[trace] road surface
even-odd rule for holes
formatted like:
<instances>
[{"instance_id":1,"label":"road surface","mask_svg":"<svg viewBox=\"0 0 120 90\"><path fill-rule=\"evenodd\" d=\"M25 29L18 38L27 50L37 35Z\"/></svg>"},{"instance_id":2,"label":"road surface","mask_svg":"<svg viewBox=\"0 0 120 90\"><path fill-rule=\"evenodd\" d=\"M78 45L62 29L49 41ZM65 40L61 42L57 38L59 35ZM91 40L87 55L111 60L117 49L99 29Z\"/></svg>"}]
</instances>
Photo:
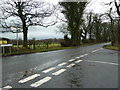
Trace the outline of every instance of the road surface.
<instances>
[{"instance_id":1,"label":"road surface","mask_svg":"<svg viewBox=\"0 0 120 90\"><path fill-rule=\"evenodd\" d=\"M88 46L82 47L78 47L70 49L54 51L39 53L23 55L16 56L4 57L2 59L2 83L3 87L1 88L118 88L118 51L103 49L102 46L109 43L105 43L103 44L99 44Z\"/></svg>"}]
</instances>

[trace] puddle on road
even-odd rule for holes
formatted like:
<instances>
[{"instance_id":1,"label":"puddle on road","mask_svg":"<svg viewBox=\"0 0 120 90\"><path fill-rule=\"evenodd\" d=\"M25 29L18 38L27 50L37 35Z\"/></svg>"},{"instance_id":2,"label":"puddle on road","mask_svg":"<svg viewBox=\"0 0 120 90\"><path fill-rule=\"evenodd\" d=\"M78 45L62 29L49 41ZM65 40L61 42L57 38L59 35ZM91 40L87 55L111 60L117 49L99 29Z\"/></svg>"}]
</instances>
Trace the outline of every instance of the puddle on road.
<instances>
[{"instance_id":1,"label":"puddle on road","mask_svg":"<svg viewBox=\"0 0 120 90\"><path fill-rule=\"evenodd\" d=\"M28 69L30 70L26 70L22 72L20 72L19 80L20 79L29 75L33 72L33 69Z\"/></svg>"},{"instance_id":2,"label":"puddle on road","mask_svg":"<svg viewBox=\"0 0 120 90\"><path fill-rule=\"evenodd\" d=\"M5 82L3 79L2 83L2 87L3 86L10 84L10 83L21 79L22 78L27 76L31 74L33 71L34 70L31 69L21 72L9 75L8 74L8 78Z\"/></svg>"},{"instance_id":3,"label":"puddle on road","mask_svg":"<svg viewBox=\"0 0 120 90\"><path fill-rule=\"evenodd\" d=\"M82 68L81 65L77 64L76 64L73 69L74 70L71 70L69 74L71 78L69 80L69 84L71 88L82 88L83 87L82 83L81 78L83 78ZM71 71L72 71L72 72L71 73Z\"/></svg>"},{"instance_id":4,"label":"puddle on road","mask_svg":"<svg viewBox=\"0 0 120 90\"><path fill-rule=\"evenodd\" d=\"M76 77L78 78L74 78L70 80L71 86L72 87L78 87L79 88L83 86L79 83L81 82L80 78Z\"/></svg>"},{"instance_id":5,"label":"puddle on road","mask_svg":"<svg viewBox=\"0 0 120 90\"><path fill-rule=\"evenodd\" d=\"M37 66L32 70L36 72L37 72L49 67L50 67L54 65L60 61L60 59L58 60L56 60L52 62L48 62L39 66Z\"/></svg>"}]
</instances>

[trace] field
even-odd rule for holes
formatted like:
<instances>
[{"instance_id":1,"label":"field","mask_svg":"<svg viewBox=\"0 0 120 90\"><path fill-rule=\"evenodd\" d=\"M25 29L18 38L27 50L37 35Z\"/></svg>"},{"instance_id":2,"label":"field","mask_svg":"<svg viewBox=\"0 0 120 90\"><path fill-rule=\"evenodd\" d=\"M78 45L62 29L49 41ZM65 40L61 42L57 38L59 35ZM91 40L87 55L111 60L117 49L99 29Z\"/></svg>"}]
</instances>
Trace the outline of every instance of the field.
<instances>
[{"instance_id":1,"label":"field","mask_svg":"<svg viewBox=\"0 0 120 90\"><path fill-rule=\"evenodd\" d=\"M57 47L61 47L61 44L59 43L54 43L48 44L48 47L46 44L42 43L41 45L41 43L36 45L35 46L36 49L41 49L50 48ZM34 48L34 46L34 45L28 45L29 48L32 49ZM13 48L17 48L17 47L17 45L13 45ZM19 45L18 47L21 48L23 47L23 45Z\"/></svg>"}]
</instances>

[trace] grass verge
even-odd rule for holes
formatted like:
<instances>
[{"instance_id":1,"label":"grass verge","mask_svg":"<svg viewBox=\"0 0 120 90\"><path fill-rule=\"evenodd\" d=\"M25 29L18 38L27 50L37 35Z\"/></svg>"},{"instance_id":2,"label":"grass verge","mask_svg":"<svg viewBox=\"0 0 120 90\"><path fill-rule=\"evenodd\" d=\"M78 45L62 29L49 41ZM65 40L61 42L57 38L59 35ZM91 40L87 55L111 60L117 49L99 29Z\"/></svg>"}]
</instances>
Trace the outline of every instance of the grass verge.
<instances>
[{"instance_id":1,"label":"grass verge","mask_svg":"<svg viewBox=\"0 0 120 90\"><path fill-rule=\"evenodd\" d=\"M120 51L120 47L116 46L106 45L104 45L103 48L112 50L116 50Z\"/></svg>"},{"instance_id":2,"label":"grass verge","mask_svg":"<svg viewBox=\"0 0 120 90\"><path fill-rule=\"evenodd\" d=\"M4 57L7 56L21 55L28 54L41 52L45 52L57 50L60 50L74 48L72 47L56 47L52 48L45 49L41 49L31 50L33 49L24 51L20 51L17 53L18 52L14 52L2 54L0 55Z\"/></svg>"}]
</instances>

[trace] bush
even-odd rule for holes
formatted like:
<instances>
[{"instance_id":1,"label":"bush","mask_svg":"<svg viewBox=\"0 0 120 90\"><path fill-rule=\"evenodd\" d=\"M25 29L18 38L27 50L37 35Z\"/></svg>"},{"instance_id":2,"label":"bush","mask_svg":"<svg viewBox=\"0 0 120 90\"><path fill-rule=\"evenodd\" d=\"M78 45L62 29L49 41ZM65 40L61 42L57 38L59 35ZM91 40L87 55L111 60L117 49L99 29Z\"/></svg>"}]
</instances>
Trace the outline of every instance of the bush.
<instances>
[{"instance_id":1,"label":"bush","mask_svg":"<svg viewBox=\"0 0 120 90\"><path fill-rule=\"evenodd\" d=\"M70 40L66 41L65 40L60 43L62 47L70 47L71 45L71 41Z\"/></svg>"},{"instance_id":2,"label":"bush","mask_svg":"<svg viewBox=\"0 0 120 90\"><path fill-rule=\"evenodd\" d=\"M89 43L89 40L87 39L82 39L82 43Z\"/></svg>"},{"instance_id":3,"label":"bush","mask_svg":"<svg viewBox=\"0 0 120 90\"><path fill-rule=\"evenodd\" d=\"M71 41L68 37L68 35L67 33L64 37L64 41L61 42L61 46L64 47L70 47L71 45Z\"/></svg>"}]
</instances>

